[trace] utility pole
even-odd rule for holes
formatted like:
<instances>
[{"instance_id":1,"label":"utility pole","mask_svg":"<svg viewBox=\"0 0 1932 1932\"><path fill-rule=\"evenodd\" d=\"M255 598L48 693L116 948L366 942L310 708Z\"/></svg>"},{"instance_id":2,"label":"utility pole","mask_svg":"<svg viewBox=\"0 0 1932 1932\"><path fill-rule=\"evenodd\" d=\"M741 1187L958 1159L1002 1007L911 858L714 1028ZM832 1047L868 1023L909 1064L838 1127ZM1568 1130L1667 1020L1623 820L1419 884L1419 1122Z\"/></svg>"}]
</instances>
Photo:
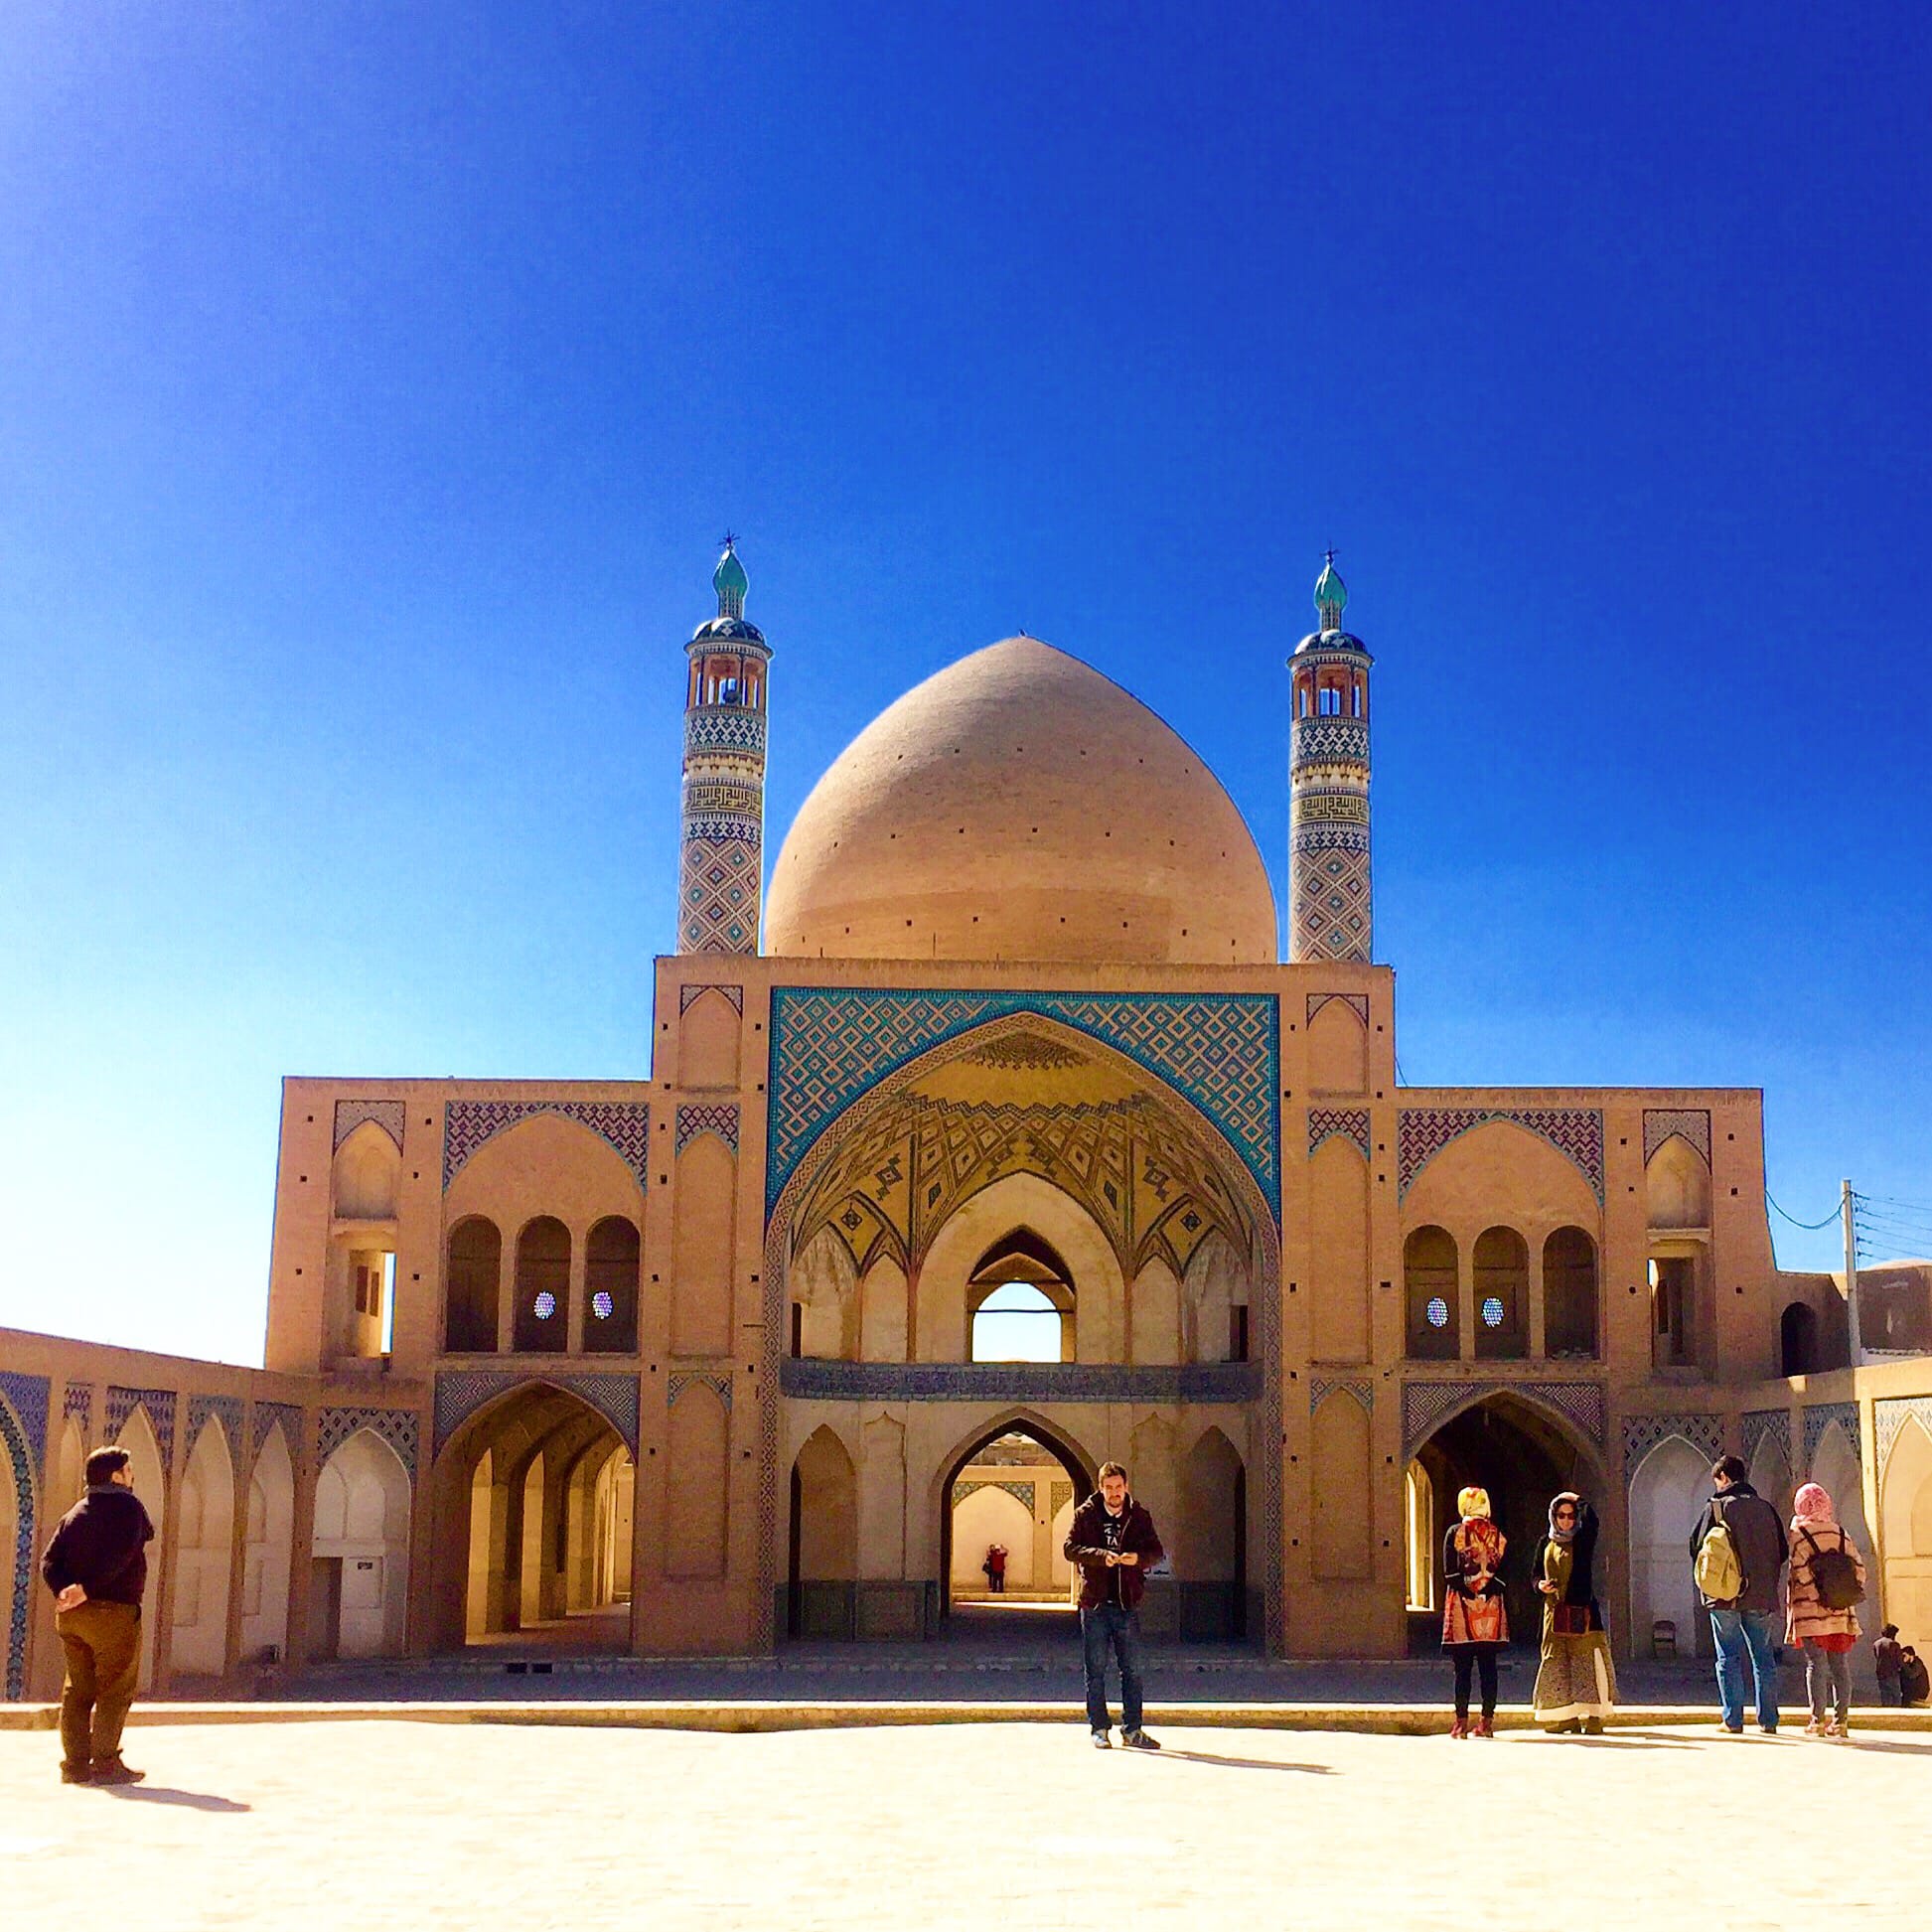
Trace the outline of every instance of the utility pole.
<instances>
[{"instance_id":1,"label":"utility pole","mask_svg":"<svg viewBox=\"0 0 1932 1932\"><path fill-rule=\"evenodd\" d=\"M1850 1178L1842 1181L1842 1207L1850 1362L1855 1369L1861 1365L1861 1342L1858 1287L1855 1218L1855 1196Z\"/></svg>"}]
</instances>

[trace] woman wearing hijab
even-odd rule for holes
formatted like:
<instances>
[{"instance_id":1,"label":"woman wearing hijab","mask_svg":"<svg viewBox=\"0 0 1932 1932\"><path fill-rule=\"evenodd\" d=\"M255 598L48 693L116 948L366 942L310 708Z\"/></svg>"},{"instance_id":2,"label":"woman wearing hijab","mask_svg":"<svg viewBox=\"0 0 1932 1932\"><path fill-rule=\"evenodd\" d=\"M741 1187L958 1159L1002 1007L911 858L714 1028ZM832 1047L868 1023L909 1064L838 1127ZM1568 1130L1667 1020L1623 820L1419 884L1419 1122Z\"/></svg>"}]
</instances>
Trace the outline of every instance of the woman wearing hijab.
<instances>
[{"instance_id":1,"label":"woman wearing hijab","mask_svg":"<svg viewBox=\"0 0 1932 1932\"><path fill-rule=\"evenodd\" d=\"M1497 1577L1508 1543L1493 1521L1488 1496L1479 1486L1462 1488L1457 1499L1459 1522L1448 1531L1444 1541L1443 1573L1445 1579L1442 1645L1452 1658L1455 1674L1455 1718L1450 1737L1492 1737L1497 1691L1497 1654L1509 1638L1503 1586ZM1471 1730L1469 1714L1472 1673L1480 1672L1482 1712Z\"/></svg>"},{"instance_id":2,"label":"woman wearing hijab","mask_svg":"<svg viewBox=\"0 0 1932 1932\"><path fill-rule=\"evenodd\" d=\"M1548 1535L1538 1544L1532 1571L1545 1602L1541 1662L1534 1693L1536 1721L1552 1731L1600 1733L1616 1700L1615 1675L1604 1622L1594 1591L1593 1565L1599 1527L1595 1510L1575 1492L1564 1491L1550 1504Z\"/></svg>"},{"instance_id":3,"label":"woman wearing hijab","mask_svg":"<svg viewBox=\"0 0 1932 1932\"><path fill-rule=\"evenodd\" d=\"M1837 1520L1832 1497L1818 1482L1808 1482L1798 1490L1791 1525L1791 1553L1787 1589L1787 1644L1803 1648L1812 1714L1805 1734L1839 1739L1847 1736L1851 1697L1850 1655L1860 1633L1859 1618L1851 1603L1836 1607L1826 1599L1848 1595L1843 1583L1855 1576L1858 1599L1863 1597L1866 1579L1863 1562ZM1833 1712L1826 1714L1828 1689ZM1843 1560L1850 1559L1850 1577Z\"/></svg>"}]
</instances>

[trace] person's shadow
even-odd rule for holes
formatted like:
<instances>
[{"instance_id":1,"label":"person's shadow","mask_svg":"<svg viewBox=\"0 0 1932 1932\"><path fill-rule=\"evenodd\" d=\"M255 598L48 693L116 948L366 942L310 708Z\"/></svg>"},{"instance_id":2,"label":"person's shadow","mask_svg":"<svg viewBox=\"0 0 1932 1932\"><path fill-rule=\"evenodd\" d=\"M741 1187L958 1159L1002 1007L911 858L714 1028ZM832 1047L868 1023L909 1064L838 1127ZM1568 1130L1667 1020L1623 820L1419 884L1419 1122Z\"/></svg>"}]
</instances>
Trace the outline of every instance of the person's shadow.
<instances>
[{"instance_id":1,"label":"person's shadow","mask_svg":"<svg viewBox=\"0 0 1932 1932\"><path fill-rule=\"evenodd\" d=\"M251 1806L222 1796L148 1784L94 1787L104 1794L118 1800L150 1803L195 1809L213 1813L246 1813L251 1811Z\"/></svg>"},{"instance_id":2,"label":"person's shadow","mask_svg":"<svg viewBox=\"0 0 1932 1932\"><path fill-rule=\"evenodd\" d=\"M1167 1745L1159 1753L1161 1758L1228 1767L1301 1773L1315 1775L1335 1775L1334 1767L1328 1765L1282 1760L1266 1760L1182 1749Z\"/></svg>"}]
</instances>

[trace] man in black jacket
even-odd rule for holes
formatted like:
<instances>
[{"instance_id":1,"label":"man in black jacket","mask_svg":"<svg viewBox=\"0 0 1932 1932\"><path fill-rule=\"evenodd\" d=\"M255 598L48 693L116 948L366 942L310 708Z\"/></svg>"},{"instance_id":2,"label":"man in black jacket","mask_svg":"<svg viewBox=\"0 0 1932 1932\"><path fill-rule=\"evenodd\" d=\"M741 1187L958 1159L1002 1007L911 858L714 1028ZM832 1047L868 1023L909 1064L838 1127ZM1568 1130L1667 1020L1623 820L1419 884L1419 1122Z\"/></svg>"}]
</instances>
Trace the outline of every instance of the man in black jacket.
<instances>
[{"instance_id":1,"label":"man in black jacket","mask_svg":"<svg viewBox=\"0 0 1932 1932\"><path fill-rule=\"evenodd\" d=\"M128 1785L146 1775L125 1766L120 1753L122 1728L137 1688L141 1648L141 1606L146 1577L146 1546L155 1534L144 1506L133 1492L128 1452L116 1446L93 1450L85 1462L87 1493L60 1522L43 1558L41 1573L58 1600L57 1625L67 1661L62 1704L63 1782Z\"/></svg>"},{"instance_id":2,"label":"man in black jacket","mask_svg":"<svg viewBox=\"0 0 1932 1932\"><path fill-rule=\"evenodd\" d=\"M1160 1745L1142 1729L1142 1687L1139 1660L1138 1606L1144 1592L1146 1569L1160 1560L1164 1553L1149 1512L1129 1495L1125 1468L1110 1461L1100 1469L1100 1489L1075 1511L1063 1553L1081 1571L1080 1614L1083 1638L1088 1722L1097 1748L1109 1748L1111 1724L1105 1688L1109 1649L1116 1655L1121 1682L1122 1741L1127 1748L1158 1749Z\"/></svg>"},{"instance_id":3,"label":"man in black jacket","mask_svg":"<svg viewBox=\"0 0 1932 1932\"><path fill-rule=\"evenodd\" d=\"M1701 1515L1690 1546L1694 1565L1706 1536L1719 1518L1729 1531L1740 1560L1744 1580L1738 1597L1725 1601L1702 1597L1709 1614L1716 1653L1716 1673L1724 1727L1732 1736L1742 1732L1744 1720L1744 1667L1748 1655L1759 1725L1766 1734L1776 1734L1780 1720L1772 1623L1780 1606L1779 1580L1790 1551L1780 1514L1748 1482L1745 1464L1735 1455L1725 1455L1712 1465L1713 1494Z\"/></svg>"}]
</instances>

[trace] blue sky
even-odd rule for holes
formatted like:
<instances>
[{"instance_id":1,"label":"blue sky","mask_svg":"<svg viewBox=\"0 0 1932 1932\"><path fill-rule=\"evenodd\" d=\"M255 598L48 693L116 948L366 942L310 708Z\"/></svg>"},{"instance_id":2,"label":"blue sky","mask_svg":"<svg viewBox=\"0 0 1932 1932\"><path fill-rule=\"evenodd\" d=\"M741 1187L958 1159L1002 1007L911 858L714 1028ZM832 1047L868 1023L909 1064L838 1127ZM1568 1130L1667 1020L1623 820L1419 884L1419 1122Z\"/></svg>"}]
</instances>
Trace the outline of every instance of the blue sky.
<instances>
[{"instance_id":1,"label":"blue sky","mask_svg":"<svg viewBox=\"0 0 1932 1932\"><path fill-rule=\"evenodd\" d=\"M1910 9L1169 8L1142 4L839 8L280 4L95 7L13 0L0 24L0 1149L9 1230L0 1321L245 1360L259 1351L280 1076L289 1073L639 1076L648 1071L650 962L671 939L682 640L704 614L717 533L736 527L775 660L770 847L837 747L920 675L1021 626L1090 660L1165 714L1216 766L1285 884L1284 673L1324 544L1334 543L1377 667L1378 955L1399 968L1402 1069L1410 1083L1761 1084L1773 1192L1804 1220L1830 1212L1842 1174L1874 1194L1932 1203L1928 737L1928 24ZM1833 1265L1837 1237L1779 1229L1785 1264Z\"/></svg>"}]
</instances>

